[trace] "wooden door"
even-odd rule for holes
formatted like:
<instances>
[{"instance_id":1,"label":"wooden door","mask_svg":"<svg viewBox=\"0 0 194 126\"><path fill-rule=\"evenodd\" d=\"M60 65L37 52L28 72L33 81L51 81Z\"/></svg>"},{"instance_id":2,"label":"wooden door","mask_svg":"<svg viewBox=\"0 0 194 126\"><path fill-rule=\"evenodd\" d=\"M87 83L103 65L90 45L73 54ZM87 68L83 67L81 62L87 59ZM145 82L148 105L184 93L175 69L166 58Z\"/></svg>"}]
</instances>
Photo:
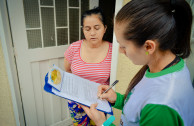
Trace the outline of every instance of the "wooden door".
<instances>
[{"instance_id":1,"label":"wooden door","mask_svg":"<svg viewBox=\"0 0 194 126\"><path fill-rule=\"evenodd\" d=\"M88 0L7 0L7 3L9 15L13 42L19 79L21 93L21 97L23 104L23 108L25 117L26 125L29 126L48 126L52 125L56 126L63 125L72 125L72 123L66 100L53 95L48 93L43 90L44 84L44 78L50 67L54 64L58 66L63 69L63 59L65 50L67 49L70 43L75 41L81 39L81 22L80 20L82 12L89 9L89 7L96 6L95 3L99 2L91 2Z\"/></svg>"}]
</instances>

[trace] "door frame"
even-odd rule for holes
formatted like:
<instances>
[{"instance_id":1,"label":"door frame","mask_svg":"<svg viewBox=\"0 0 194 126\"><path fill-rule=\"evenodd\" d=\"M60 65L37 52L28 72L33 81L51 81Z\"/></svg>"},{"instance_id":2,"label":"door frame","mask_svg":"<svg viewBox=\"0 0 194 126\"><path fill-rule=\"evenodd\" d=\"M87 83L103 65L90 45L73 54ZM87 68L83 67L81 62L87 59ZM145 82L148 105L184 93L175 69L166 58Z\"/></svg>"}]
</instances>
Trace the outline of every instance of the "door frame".
<instances>
[{"instance_id":1,"label":"door frame","mask_svg":"<svg viewBox=\"0 0 194 126\"><path fill-rule=\"evenodd\" d=\"M113 29L113 40L112 44L113 42L112 53L111 67L110 82L111 83L113 83L117 78L117 71L118 61L119 49L119 45L116 39L116 37ZM123 0L116 0L115 3L116 1L115 6L115 12L114 16L115 14L114 18L115 17L119 10L122 8L123 4ZM115 90L115 87L112 88Z\"/></svg>"},{"instance_id":2,"label":"door frame","mask_svg":"<svg viewBox=\"0 0 194 126\"><path fill-rule=\"evenodd\" d=\"M7 4L7 0L0 0L0 28L1 26L0 33L1 40L2 45L2 49L6 66L6 69L8 78L9 86L10 86L13 108L14 115L16 124L16 126L25 126L25 118L23 110L23 106L22 101L20 89L18 78L17 68L15 60L15 55L17 55L17 51L16 53L14 47L13 43L11 30L10 23L9 25L10 20L8 12ZM116 41L115 35L113 35L113 53L111 54L115 56L114 57L112 56L111 71L111 75L110 80L111 84L116 78L117 69L118 57L118 48L119 46L117 42ZM123 0L116 0L115 9L115 15L122 6Z\"/></svg>"},{"instance_id":3,"label":"door frame","mask_svg":"<svg viewBox=\"0 0 194 126\"><path fill-rule=\"evenodd\" d=\"M18 126L25 126L25 117L24 117L22 101L21 96L19 83L18 79L17 70L15 59L15 55L16 53L14 50L14 49L11 32L11 28L9 22L9 17L7 5L7 1L5 0L0 0L0 25L1 29L0 32L2 47L6 68L8 79L9 84L11 92L11 97L13 106L13 110L16 124Z\"/></svg>"}]
</instances>

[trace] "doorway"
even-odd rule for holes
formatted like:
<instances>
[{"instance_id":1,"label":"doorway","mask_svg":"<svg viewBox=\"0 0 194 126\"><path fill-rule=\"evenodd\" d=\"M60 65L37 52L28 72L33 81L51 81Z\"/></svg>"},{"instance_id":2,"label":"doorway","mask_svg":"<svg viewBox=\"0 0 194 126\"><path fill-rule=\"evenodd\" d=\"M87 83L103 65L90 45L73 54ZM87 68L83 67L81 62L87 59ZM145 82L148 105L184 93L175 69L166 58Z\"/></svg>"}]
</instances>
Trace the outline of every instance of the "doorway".
<instances>
[{"instance_id":1,"label":"doorway","mask_svg":"<svg viewBox=\"0 0 194 126\"><path fill-rule=\"evenodd\" d=\"M15 53L16 62L18 73L21 96L25 121L25 125L31 126L68 125L72 125L72 123L68 109L66 100L53 95L47 93L43 90L44 84L44 78L50 67L55 64L61 68L63 68L63 55L65 51L71 43L80 39L81 37L81 32L80 19L82 11L84 11L100 4L100 2L95 2L98 0L35 0L31 1L27 0L17 1L7 0L7 4L9 13L10 23ZM104 11L108 10L110 8L105 8Z\"/></svg>"}]
</instances>

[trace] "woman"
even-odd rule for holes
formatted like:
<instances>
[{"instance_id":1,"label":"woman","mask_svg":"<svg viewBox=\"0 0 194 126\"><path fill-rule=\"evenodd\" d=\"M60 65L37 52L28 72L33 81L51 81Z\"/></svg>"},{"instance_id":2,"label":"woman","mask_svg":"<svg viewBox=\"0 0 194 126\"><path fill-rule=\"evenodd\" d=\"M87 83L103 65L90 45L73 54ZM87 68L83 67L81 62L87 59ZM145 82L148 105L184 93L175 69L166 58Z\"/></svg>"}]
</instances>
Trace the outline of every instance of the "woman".
<instances>
[{"instance_id":1,"label":"woman","mask_svg":"<svg viewBox=\"0 0 194 126\"><path fill-rule=\"evenodd\" d=\"M105 20L101 10L99 8L95 8L84 13L81 20L82 22L82 27L85 38L86 39L80 40L71 44L65 53L64 63L65 69L66 71L74 74L86 79L99 83L103 85L108 85L109 83L110 71L111 67L112 47L112 43L103 40L103 37L106 31L107 27L105 24ZM73 122L74 125L83 125L81 126L95 125L89 118L84 111L79 105L74 102L68 101L68 104Z\"/></svg>"},{"instance_id":2,"label":"woman","mask_svg":"<svg viewBox=\"0 0 194 126\"><path fill-rule=\"evenodd\" d=\"M142 69L135 76L130 83L125 95L123 95L116 93L111 89L106 94L101 95L102 92L108 88L108 86L99 86L99 96L103 99L105 99L112 103L114 107L122 110L120 125L127 126L139 126L137 125L146 126L194 126L194 93L188 69L183 59L188 57L191 51L190 46L190 38L192 19L191 9L185 0L133 0L125 5L117 14L114 28L117 40L120 46L120 51L126 55L134 64L140 65L144 65ZM94 108L98 105L94 104L89 108L83 106L85 111L98 126L100 126L106 122L105 116Z\"/></svg>"}]
</instances>

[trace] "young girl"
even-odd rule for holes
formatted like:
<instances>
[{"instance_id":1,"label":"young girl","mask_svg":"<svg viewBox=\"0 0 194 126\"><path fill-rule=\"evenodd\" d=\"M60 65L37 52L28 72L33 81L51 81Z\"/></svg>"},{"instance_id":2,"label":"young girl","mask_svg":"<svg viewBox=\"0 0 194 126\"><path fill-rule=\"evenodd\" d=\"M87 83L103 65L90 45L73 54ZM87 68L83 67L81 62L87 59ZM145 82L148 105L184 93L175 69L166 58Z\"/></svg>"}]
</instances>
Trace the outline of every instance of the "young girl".
<instances>
[{"instance_id":1,"label":"young girl","mask_svg":"<svg viewBox=\"0 0 194 126\"><path fill-rule=\"evenodd\" d=\"M111 67L112 49L112 43L111 43L102 39L106 31L107 26L105 24L105 19L103 14L100 8L94 8L94 9L86 11L82 16L82 27L85 38L86 39L80 40L71 44L65 53L64 66L66 71L74 74L86 79L99 83L103 85L108 85L109 83L110 71ZM73 121L73 125L75 126L79 125L80 126L90 126L95 125L91 119L89 118L81 107L81 106L74 102L70 101L68 103L69 110L70 108L71 117Z\"/></svg>"},{"instance_id":2,"label":"young girl","mask_svg":"<svg viewBox=\"0 0 194 126\"><path fill-rule=\"evenodd\" d=\"M120 125L127 126L139 126L137 125L146 126L194 126L194 92L190 78L189 71L183 59L188 57L191 51L190 46L190 38L192 19L192 14L191 9L185 0L133 0L125 5L117 14L114 28L117 40L120 46L120 51L126 55L134 64L140 65L144 65L142 69L135 76L130 83L125 95L122 95L111 90L101 96L101 93L109 87L107 86L100 86L98 95L103 99L105 99L112 103L114 107L122 110ZM94 104L89 108L83 106L85 111L95 123L99 126L106 123L105 116L94 108L98 105Z\"/></svg>"}]
</instances>

